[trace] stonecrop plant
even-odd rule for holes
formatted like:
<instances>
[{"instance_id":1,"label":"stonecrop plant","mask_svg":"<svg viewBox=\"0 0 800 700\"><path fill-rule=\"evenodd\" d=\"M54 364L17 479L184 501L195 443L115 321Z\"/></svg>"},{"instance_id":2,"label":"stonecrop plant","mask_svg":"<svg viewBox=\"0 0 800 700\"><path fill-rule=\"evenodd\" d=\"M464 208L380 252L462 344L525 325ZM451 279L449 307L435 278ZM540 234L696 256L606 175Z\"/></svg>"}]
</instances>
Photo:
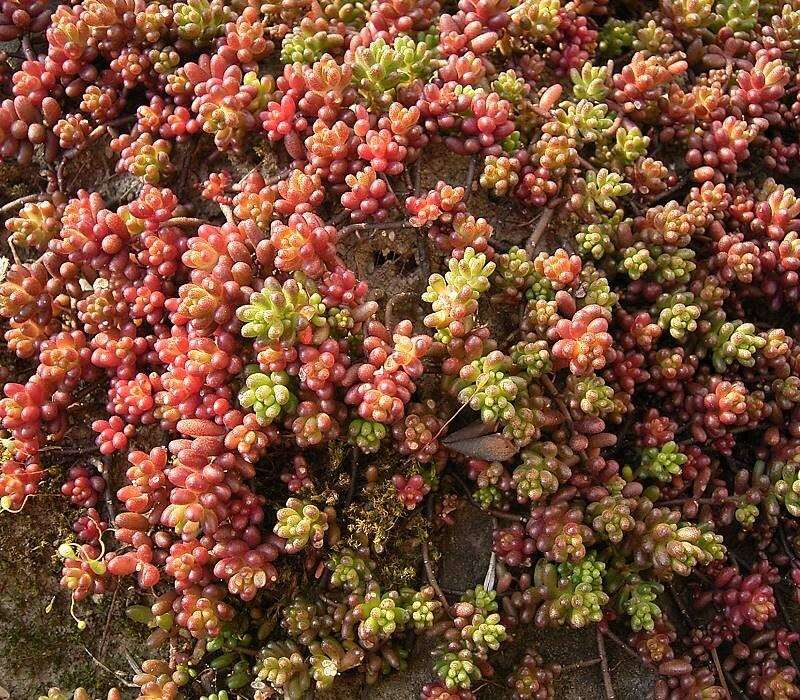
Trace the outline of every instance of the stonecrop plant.
<instances>
[{"instance_id":1,"label":"stonecrop plant","mask_svg":"<svg viewBox=\"0 0 800 700\"><path fill-rule=\"evenodd\" d=\"M417 638L432 638L433 655L422 700L499 698L498 684L519 700L556 697L562 666L545 662L536 648L520 649L511 675L497 675L493 655L528 626L595 629L606 695L614 694L605 643L620 646L654 676L657 699L800 698L797 604L800 600L800 257L800 2L771 0L375 0L371 3L336 0L83 0L61 5L36 0L0 2L0 166L26 185L5 197L0 299L4 338L0 360L0 526L42 493L61 492L76 520L57 552L63 562L61 583L80 631L88 605L123 585L136 585L140 601L126 611L145 633L128 685L107 695L145 700L307 698L359 676L367 685L406 668ZM442 588L439 544L459 510L492 528L490 572L465 591ZM390 250L399 241L410 247L414 274L366 271L361 250ZM75 450L75 431L88 415L96 444ZM89 698L86 689L43 689L46 698ZM84 164L111 163L103 177Z\"/></svg>"}]
</instances>

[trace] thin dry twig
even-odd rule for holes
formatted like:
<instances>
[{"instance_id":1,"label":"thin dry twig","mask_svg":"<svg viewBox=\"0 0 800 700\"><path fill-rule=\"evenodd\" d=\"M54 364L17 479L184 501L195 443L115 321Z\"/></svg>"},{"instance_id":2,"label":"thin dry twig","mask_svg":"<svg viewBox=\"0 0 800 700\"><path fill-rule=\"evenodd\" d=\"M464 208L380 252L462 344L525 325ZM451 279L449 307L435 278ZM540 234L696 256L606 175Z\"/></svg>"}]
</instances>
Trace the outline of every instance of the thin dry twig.
<instances>
[{"instance_id":1,"label":"thin dry twig","mask_svg":"<svg viewBox=\"0 0 800 700\"><path fill-rule=\"evenodd\" d=\"M370 223L359 223L348 225L340 230L340 239L352 233L367 231L383 231L392 230L413 229L411 225L403 221L404 222Z\"/></svg>"},{"instance_id":2,"label":"thin dry twig","mask_svg":"<svg viewBox=\"0 0 800 700\"><path fill-rule=\"evenodd\" d=\"M7 241L10 250L14 261L17 265L21 265L22 263L15 245L14 245L11 234L9 235Z\"/></svg>"},{"instance_id":3,"label":"thin dry twig","mask_svg":"<svg viewBox=\"0 0 800 700\"><path fill-rule=\"evenodd\" d=\"M497 555L493 548L490 559L484 579L483 587L488 591L494 590L496 581ZM493 518L493 531L497 531L498 527L497 518Z\"/></svg>"},{"instance_id":4,"label":"thin dry twig","mask_svg":"<svg viewBox=\"0 0 800 700\"><path fill-rule=\"evenodd\" d=\"M555 213L554 207L547 207L538 220L525 245L526 250L531 257L536 251L540 241L547 227Z\"/></svg>"},{"instance_id":5,"label":"thin dry twig","mask_svg":"<svg viewBox=\"0 0 800 700\"><path fill-rule=\"evenodd\" d=\"M468 405L467 403L463 403L453 414L441 427L437 433L433 438L434 441L440 437L450 424Z\"/></svg>"},{"instance_id":6,"label":"thin dry twig","mask_svg":"<svg viewBox=\"0 0 800 700\"><path fill-rule=\"evenodd\" d=\"M699 505L722 505L737 499L731 498L721 498L717 499L713 498L699 498L685 497L666 501L658 502L656 505L660 507L676 506L680 506L690 502L696 503Z\"/></svg>"},{"instance_id":7,"label":"thin dry twig","mask_svg":"<svg viewBox=\"0 0 800 700\"><path fill-rule=\"evenodd\" d=\"M192 217L174 217L164 222L164 226L193 226L198 227L201 225L208 223L206 220Z\"/></svg>"},{"instance_id":8,"label":"thin dry twig","mask_svg":"<svg viewBox=\"0 0 800 700\"><path fill-rule=\"evenodd\" d=\"M105 480L106 486L103 492L110 523L114 523L116 516L116 510L113 501L112 488L111 484L109 464L110 464L110 457L105 457L101 460L96 460L95 465L98 470Z\"/></svg>"},{"instance_id":9,"label":"thin dry twig","mask_svg":"<svg viewBox=\"0 0 800 700\"><path fill-rule=\"evenodd\" d=\"M601 659L599 657L597 658L591 659L573 663L568 665L560 665L560 672L561 674L594 666L601 663Z\"/></svg>"},{"instance_id":10,"label":"thin dry twig","mask_svg":"<svg viewBox=\"0 0 800 700\"><path fill-rule=\"evenodd\" d=\"M106 651L108 634L109 632L112 616L120 586L118 582L114 589L108 611L100 644L99 651L100 660L104 660Z\"/></svg>"},{"instance_id":11,"label":"thin dry twig","mask_svg":"<svg viewBox=\"0 0 800 700\"><path fill-rule=\"evenodd\" d=\"M607 628L603 632L604 635L614 642L633 659L641 663L648 668L652 670L656 670L652 664L642 657L623 640L612 631Z\"/></svg>"},{"instance_id":12,"label":"thin dry twig","mask_svg":"<svg viewBox=\"0 0 800 700\"><path fill-rule=\"evenodd\" d=\"M83 648L85 652L92 660L96 664L105 671L119 680L124 685L129 688L136 688L137 686L129 681L122 672L113 670L94 656L90 650L83 644Z\"/></svg>"},{"instance_id":13,"label":"thin dry twig","mask_svg":"<svg viewBox=\"0 0 800 700\"><path fill-rule=\"evenodd\" d=\"M142 673L141 668L133 657L127 649L123 649L122 652L124 657L135 674Z\"/></svg>"},{"instance_id":14,"label":"thin dry twig","mask_svg":"<svg viewBox=\"0 0 800 700\"><path fill-rule=\"evenodd\" d=\"M719 658L718 653L716 648L712 648L711 653L712 658L720 684L724 690L727 697L732 697L727 684L726 675L723 670Z\"/></svg>"},{"instance_id":15,"label":"thin dry twig","mask_svg":"<svg viewBox=\"0 0 800 700\"><path fill-rule=\"evenodd\" d=\"M596 637L602 673L605 693L607 700L617 700L610 675L603 634L598 626L596 632Z\"/></svg>"},{"instance_id":16,"label":"thin dry twig","mask_svg":"<svg viewBox=\"0 0 800 700\"><path fill-rule=\"evenodd\" d=\"M0 207L0 214L4 214L22 206L28 203L38 201L46 196L41 193L35 193L20 197L9 202Z\"/></svg>"},{"instance_id":17,"label":"thin dry twig","mask_svg":"<svg viewBox=\"0 0 800 700\"><path fill-rule=\"evenodd\" d=\"M445 611L449 612L449 603L437 580L430 558L430 553L427 539L422 539L421 544L423 564L426 574L429 583L434 590L437 596L444 606ZM429 521L432 517L433 513L433 494L430 494L426 505Z\"/></svg>"},{"instance_id":18,"label":"thin dry twig","mask_svg":"<svg viewBox=\"0 0 800 700\"><path fill-rule=\"evenodd\" d=\"M464 200L464 204L468 201L471 194L476 169L477 157L474 153L470 158L468 165L467 173L464 187L465 191Z\"/></svg>"}]
</instances>

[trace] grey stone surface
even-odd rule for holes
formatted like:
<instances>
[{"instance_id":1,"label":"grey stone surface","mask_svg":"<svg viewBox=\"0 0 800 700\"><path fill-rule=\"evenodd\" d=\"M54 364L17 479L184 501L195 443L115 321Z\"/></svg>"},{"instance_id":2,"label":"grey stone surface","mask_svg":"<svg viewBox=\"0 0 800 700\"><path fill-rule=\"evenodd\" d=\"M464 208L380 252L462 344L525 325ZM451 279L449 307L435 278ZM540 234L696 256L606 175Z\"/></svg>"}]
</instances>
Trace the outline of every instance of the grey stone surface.
<instances>
[{"instance_id":1,"label":"grey stone surface","mask_svg":"<svg viewBox=\"0 0 800 700\"><path fill-rule=\"evenodd\" d=\"M454 512L455 524L447 530L440 543L441 560L439 564L439 582L444 588L457 591L462 591L483 583L491 556L492 540L492 518L483 512L465 504Z\"/></svg>"}]
</instances>

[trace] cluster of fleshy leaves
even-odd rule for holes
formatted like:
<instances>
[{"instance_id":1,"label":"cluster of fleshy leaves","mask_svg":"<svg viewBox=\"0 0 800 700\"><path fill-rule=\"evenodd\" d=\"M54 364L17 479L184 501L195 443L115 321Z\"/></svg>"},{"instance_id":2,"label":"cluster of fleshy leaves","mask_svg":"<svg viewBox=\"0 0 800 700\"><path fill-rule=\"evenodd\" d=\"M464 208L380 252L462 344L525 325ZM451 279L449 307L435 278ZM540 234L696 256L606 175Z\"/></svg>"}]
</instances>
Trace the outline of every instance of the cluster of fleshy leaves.
<instances>
[{"instance_id":1,"label":"cluster of fleshy leaves","mask_svg":"<svg viewBox=\"0 0 800 700\"><path fill-rule=\"evenodd\" d=\"M92 422L97 455L64 468L62 492L81 512L61 547L62 583L74 605L104 594L129 575L149 597L127 614L150 629L149 648L171 647L170 660L148 659L134 679L142 698L177 698L210 670L221 700L228 691L299 698L330 687L341 673L361 672L369 683L405 666L415 633L436 636L431 680L422 698L465 698L493 672L491 655L519 625L616 628L656 675L659 698L722 697L733 688L755 698L800 696L793 644L777 584L783 577L800 600L800 324L800 203L792 186L798 172L800 8L793 3L665 0L636 15L612 0L376 0L372 3L86 0L66 5L11 0L0 5L0 40L19 40L19 55L3 54L0 157L44 168L46 190L3 207L10 260L0 266L0 308L5 340L0 403L0 511L17 512L43 488L53 454L70 438L72 409L97 387L107 393ZM449 600L436 581L428 539L452 523L455 500L493 515L496 569L486 583ZM346 253L354 237L389 239L399 231L410 237L430 277L409 291L426 313L396 321L393 298L382 308ZM69 166L100 142L108 143L128 193L118 201L85 188ZM557 671L531 650L508 680L515 698L548 697ZM188 149L205 149L217 163L192 195L180 170ZM433 148L463 165L464 177L449 183L425 172L425 152ZM240 166L255 151L273 150L282 169ZM667 591L692 602L684 620L668 618ZM516 230L503 219L508 202L528 215Z\"/></svg>"}]
</instances>

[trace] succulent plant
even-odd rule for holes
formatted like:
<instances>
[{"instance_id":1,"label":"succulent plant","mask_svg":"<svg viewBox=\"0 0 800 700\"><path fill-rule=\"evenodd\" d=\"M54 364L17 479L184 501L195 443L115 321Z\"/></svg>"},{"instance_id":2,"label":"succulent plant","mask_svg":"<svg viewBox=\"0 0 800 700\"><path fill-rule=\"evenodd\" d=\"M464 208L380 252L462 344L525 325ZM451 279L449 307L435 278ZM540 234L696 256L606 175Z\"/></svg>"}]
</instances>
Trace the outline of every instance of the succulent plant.
<instances>
[{"instance_id":1,"label":"succulent plant","mask_svg":"<svg viewBox=\"0 0 800 700\"><path fill-rule=\"evenodd\" d=\"M799 636L784 623L786 595L799 599L800 329L800 202L793 186L800 162L800 6L771 0L659 0L642 8L619 0L314 0L247 2L130 0L0 2L0 146L5 234L0 240L0 511L7 519L27 508L52 476L74 515L58 552L71 615L82 630L96 617L82 611L128 576L151 597L127 613L148 628L150 649L171 642L169 659L146 658L133 680L140 697L178 699L199 682L207 700L226 700L250 684L254 699L335 691L341 675L359 673L367 684L405 668L416 635L433 635L435 680L422 688L422 698L467 700L502 681L492 655L525 625L613 628L657 672L655 697L800 696L791 650ZM437 544L462 514L463 500L483 511L496 563L485 583L454 600L437 582ZM515 698L553 697L556 672L529 648L507 681ZM663 589L680 576L674 594L693 598L679 645ZM88 691L53 688L47 697L88 700ZM87 415L93 439L83 444L78 417ZM106 468L111 458L128 462L124 475Z\"/></svg>"}]
</instances>

